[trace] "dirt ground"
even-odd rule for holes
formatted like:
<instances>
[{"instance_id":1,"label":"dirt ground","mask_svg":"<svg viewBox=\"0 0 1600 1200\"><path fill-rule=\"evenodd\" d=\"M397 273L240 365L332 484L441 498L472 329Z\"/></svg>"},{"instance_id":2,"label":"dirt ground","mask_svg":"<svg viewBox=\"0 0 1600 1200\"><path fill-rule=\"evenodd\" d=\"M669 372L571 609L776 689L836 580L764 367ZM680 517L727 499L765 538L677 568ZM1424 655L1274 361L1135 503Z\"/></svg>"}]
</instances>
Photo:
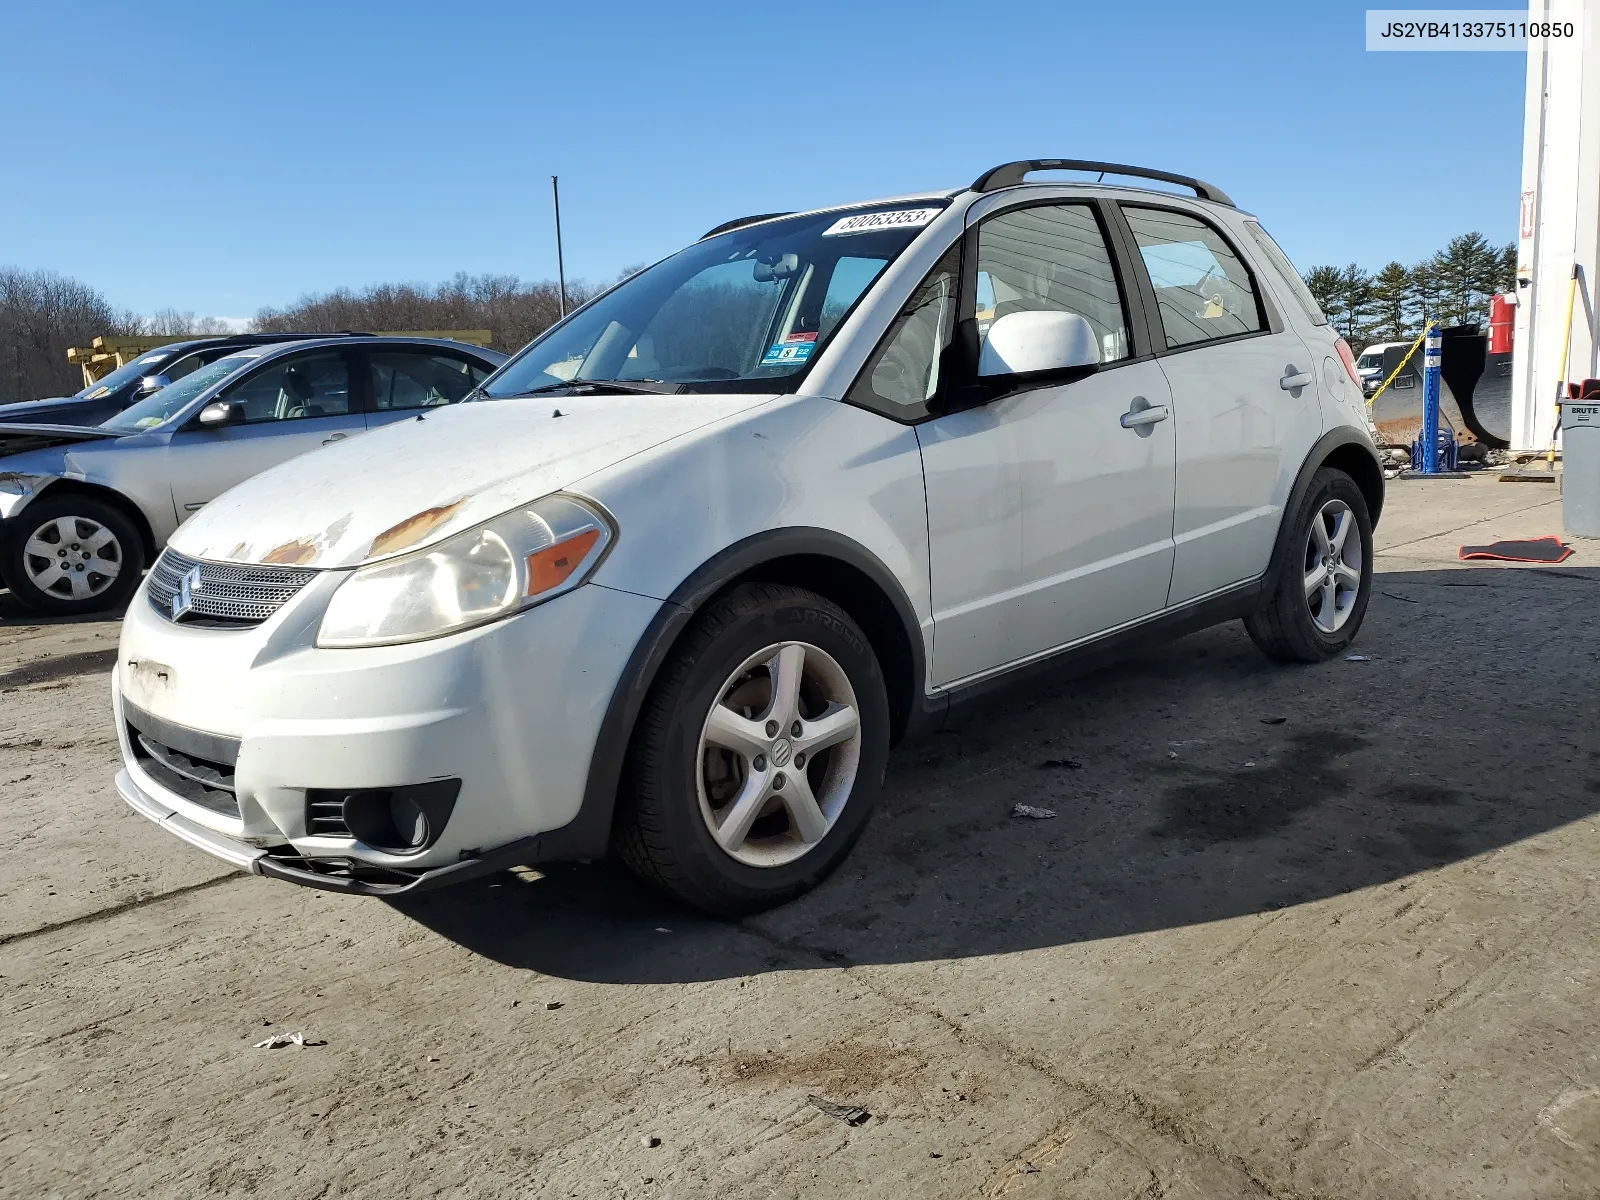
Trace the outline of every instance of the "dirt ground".
<instances>
[{"instance_id":1,"label":"dirt ground","mask_svg":"<svg viewBox=\"0 0 1600 1200\"><path fill-rule=\"evenodd\" d=\"M1145 650L1097 675L990 706L893 758L884 805L843 871L805 901L742 923L715 923L655 898L603 863L506 874L396 905L331 895L234 873L158 830L117 800L107 694L116 622L0 626L0 1193L6 1196L967 1197L1591 1197L1600 1195L1600 733L1596 729L1600 542L1555 568L1456 562L1461 543L1561 531L1554 488L1481 479L1392 483L1374 596L1355 660L1289 670L1262 660L1236 624ZM854 1126L811 1105L812 1094L872 1114ZM271 1033L300 1031L321 1045L255 1050ZM1052 821L1010 817L1019 800L1059 811Z\"/></svg>"}]
</instances>

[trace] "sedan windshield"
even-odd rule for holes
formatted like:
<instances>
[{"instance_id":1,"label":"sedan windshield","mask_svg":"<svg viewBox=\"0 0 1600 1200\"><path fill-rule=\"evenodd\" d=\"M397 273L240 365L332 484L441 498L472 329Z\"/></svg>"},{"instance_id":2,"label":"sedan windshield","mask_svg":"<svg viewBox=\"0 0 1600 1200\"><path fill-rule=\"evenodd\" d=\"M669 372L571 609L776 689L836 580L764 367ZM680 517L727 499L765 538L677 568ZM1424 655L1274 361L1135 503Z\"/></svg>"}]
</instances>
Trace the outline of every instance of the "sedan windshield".
<instances>
[{"instance_id":1,"label":"sedan windshield","mask_svg":"<svg viewBox=\"0 0 1600 1200\"><path fill-rule=\"evenodd\" d=\"M491 398L587 386L632 391L784 391L792 388L843 318L889 264L941 210L943 201L919 201L901 208L821 213L760 222L705 239L625 281L534 342L491 379L482 391Z\"/></svg>"},{"instance_id":2,"label":"sedan windshield","mask_svg":"<svg viewBox=\"0 0 1600 1200\"><path fill-rule=\"evenodd\" d=\"M167 422L204 390L258 359L262 353L258 352L230 355L203 366L131 406L102 423L100 427L121 432L140 432Z\"/></svg>"},{"instance_id":3,"label":"sedan windshield","mask_svg":"<svg viewBox=\"0 0 1600 1200\"><path fill-rule=\"evenodd\" d=\"M138 377L160 373L159 365L175 354L175 348L168 346L147 352L104 376L74 395L79 399L96 399L115 391Z\"/></svg>"}]
</instances>

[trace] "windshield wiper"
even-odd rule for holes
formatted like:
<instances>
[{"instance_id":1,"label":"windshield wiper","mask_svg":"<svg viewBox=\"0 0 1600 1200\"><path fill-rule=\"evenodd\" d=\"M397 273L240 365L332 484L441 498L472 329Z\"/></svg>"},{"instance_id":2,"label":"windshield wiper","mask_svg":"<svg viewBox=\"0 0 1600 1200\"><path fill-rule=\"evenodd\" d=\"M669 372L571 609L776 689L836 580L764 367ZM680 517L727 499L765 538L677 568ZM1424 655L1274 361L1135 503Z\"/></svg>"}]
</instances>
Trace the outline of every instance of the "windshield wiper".
<instances>
[{"instance_id":1,"label":"windshield wiper","mask_svg":"<svg viewBox=\"0 0 1600 1200\"><path fill-rule=\"evenodd\" d=\"M570 389L589 388L599 390L610 390L628 394L655 395L667 395L678 394L678 384L668 384L658 380L635 380L625 381L576 378L513 393L500 395L492 398L502 399L527 397Z\"/></svg>"}]
</instances>

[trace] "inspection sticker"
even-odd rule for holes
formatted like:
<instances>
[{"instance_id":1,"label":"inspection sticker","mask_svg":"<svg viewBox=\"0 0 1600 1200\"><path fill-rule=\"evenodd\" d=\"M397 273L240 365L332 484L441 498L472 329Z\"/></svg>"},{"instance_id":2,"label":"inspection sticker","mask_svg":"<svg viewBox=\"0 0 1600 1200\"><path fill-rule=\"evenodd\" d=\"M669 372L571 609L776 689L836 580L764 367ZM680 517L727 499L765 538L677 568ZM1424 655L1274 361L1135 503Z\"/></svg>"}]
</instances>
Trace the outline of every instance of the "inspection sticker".
<instances>
[{"instance_id":1,"label":"inspection sticker","mask_svg":"<svg viewBox=\"0 0 1600 1200\"><path fill-rule=\"evenodd\" d=\"M870 232L902 227L920 227L932 221L943 210L938 208L918 208L862 213L840 218L823 232L822 236L832 236Z\"/></svg>"},{"instance_id":2,"label":"inspection sticker","mask_svg":"<svg viewBox=\"0 0 1600 1200\"><path fill-rule=\"evenodd\" d=\"M792 333L782 341L771 346L761 361L761 366L797 365L808 360L815 345L817 334L813 332Z\"/></svg>"}]
</instances>

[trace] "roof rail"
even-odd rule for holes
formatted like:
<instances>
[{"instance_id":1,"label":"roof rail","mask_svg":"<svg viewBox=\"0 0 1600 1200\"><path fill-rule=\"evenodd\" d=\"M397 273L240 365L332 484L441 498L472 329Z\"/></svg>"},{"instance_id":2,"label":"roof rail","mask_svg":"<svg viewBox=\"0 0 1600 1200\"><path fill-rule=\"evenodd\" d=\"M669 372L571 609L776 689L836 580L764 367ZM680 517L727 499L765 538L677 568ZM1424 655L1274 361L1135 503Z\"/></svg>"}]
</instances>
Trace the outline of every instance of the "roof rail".
<instances>
[{"instance_id":1,"label":"roof rail","mask_svg":"<svg viewBox=\"0 0 1600 1200\"><path fill-rule=\"evenodd\" d=\"M703 240L748 225L783 216L793 215L789 212L778 212L747 216L723 223L703 234L699 240Z\"/></svg>"},{"instance_id":2,"label":"roof rail","mask_svg":"<svg viewBox=\"0 0 1600 1200\"><path fill-rule=\"evenodd\" d=\"M1043 170L1071 170L1121 175L1162 181L1190 188L1201 199L1236 207L1230 197L1219 188L1192 177L1151 169L1128 165L1085 160L1063 159L1037 159L1016 161L997 166L984 173L971 186L971 191L983 193L1021 184L1028 173Z\"/></svg>"}]
</instances>

